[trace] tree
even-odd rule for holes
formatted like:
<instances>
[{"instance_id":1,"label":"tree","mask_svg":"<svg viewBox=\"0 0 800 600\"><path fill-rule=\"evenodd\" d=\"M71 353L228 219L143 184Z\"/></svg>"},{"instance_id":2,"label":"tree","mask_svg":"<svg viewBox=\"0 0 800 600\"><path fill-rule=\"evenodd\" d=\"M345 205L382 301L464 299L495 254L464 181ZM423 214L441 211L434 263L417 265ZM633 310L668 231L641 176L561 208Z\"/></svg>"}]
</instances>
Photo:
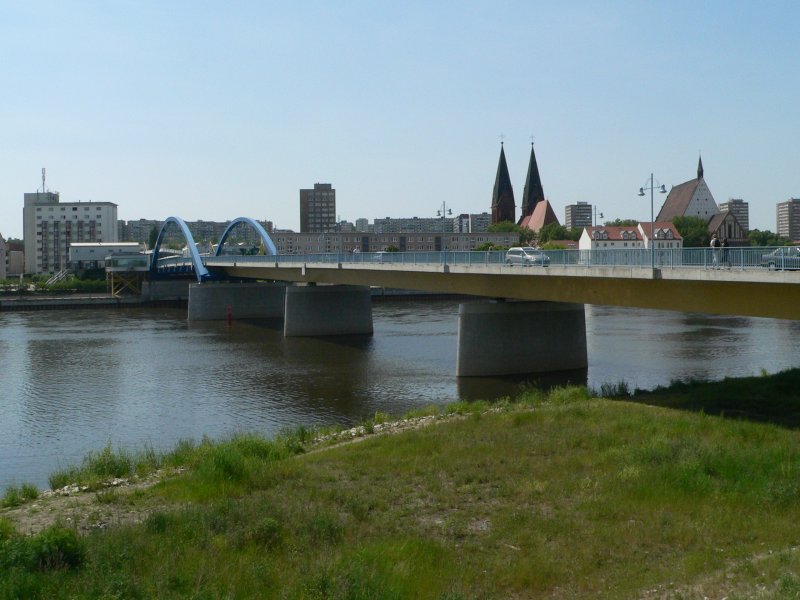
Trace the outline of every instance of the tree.
<instances>
[{"instance_id":1,"label":"tree","mask_svg":"<svg viewBox=\"0 0 800 600\"><path fill-rule=\"evenodd\" d=\"M152 249L154 248L158 237L158 231L156 227L152 227L149 234L148 246L151 250Z\"/></svg>"},{"instance_id":2,"label":"tree","mask_svg":"<svg viewBox=\"0 0 800 600\"><path fill-rule=\"evenodd\" d=\"M506 251L508 248L504 246L496 245L491 242L487 242L473 249L473 251L480 251L484 252L489 251Z\"/></svg>"},{"instance_id":3,"label":"tree","mask_svg":"<svg viewBox=\"0 0 800 600\"><path fill-rule=\"evenodd\" d=\"M537 236L540 244L544 244L552 240L570 240L575 241L579 240L583 229L576 227L569 229L557 223L549 223L541 228Z\"/></svg>"},{"instance_id":4,"label":"tree","mask_svg":"<svg viewBox=\"0 0 800 600\"><path fill-rule=\"evenodd\" d=\"M519 233L521 231L521 227L515 223L511 221L500 221L502 222L490 224L487 229L488 232L497 233L515 232Z\"/></svg>"},{"instance_id":5,"label":"tree","mask_svg":"<svg viewBox=\"0 0 800 600\"><path fill-rule=\"evenodd\" d=\"M748 238L751 246L758 246L762 247L769 246L778 246L787 245L791 243L790 239L778 235L768 230L761 231L757 229L753 229L748 234Z\"/></svg>"},{"instance_id":6,"label":"tree","mask_svg":"<svg viewBox=\"0 0 800 600\"><path fill-rule=\"evenodd\" d=\"M683 239L683 247L705 247L709 245L710 239L708 228L707 221L699 217L683 216L676 216L672 221L678 231Z\"/></svg>"},{"instance_id":7,"label":"tree","mask_svg":"<svg viewBox=\"0 0 800 600\"><path fill-rule=\"evenodd\" d=\"M393 245L390 245L386 247L385 252L400 252L400 249L397 247Z\"/></svg>"},{"instance_id":8,"label":"tree","mask_svg":"<svg viewBox=\"0 0 800 600\"><path fill-rule=\"evenodd\" d=\"M620 219L618 218L613 221L607 221L603 224L609 227L634 227L638 225L639 221L632 219Z\"/></svg>"}]
</instances>

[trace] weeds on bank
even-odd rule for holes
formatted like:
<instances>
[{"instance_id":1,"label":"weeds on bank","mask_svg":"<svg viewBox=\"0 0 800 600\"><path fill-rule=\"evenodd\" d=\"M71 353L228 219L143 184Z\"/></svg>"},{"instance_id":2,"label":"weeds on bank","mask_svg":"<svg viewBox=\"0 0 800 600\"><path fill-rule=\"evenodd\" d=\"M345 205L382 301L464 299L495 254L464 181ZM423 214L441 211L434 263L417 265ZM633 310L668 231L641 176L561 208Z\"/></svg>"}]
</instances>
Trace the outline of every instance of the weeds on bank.
<instances>
[{"instance_id":1,"label":"weeds on bank","mask_svg":"<svg viewBox=\"0 0 800 600\"><path fill-rule=\"evenodd\" d=\"M3 496L0 500L0 507L16 507L28 501L35 500L38 496L38 490L33 484L24 483L19 486L12 485L7 487Z\"/></svg>"},{"instance_id":2,"label":"weeds on bank","mask_svg":"<svg viewBox=\"0 0 800 600\"><path fill-rule=\"evenodd\" d=\"M246 434L220 443L184 441L159 460L163 466L185 466L184 476L164 482L154 491L167 502L140 527L122 527L85 537L86 558L81 564L43 572L24 560L0 575L0 591L11 597L165 597L420 598L443 599L550 595L562 597L640 597L647 588L678 596L749 597L758 586L764 597L797 595L800 552L794 550L800 537L800 449L796 432L755 423L592 399L584 388L572 387L544 393L534 390L497 403L460 403L444 409L423 409L418 416L456 416L438 427L411 430L396 437L377 436L366 443L341 446L288 461L314 443L318 433L307 430L287 432L270 441ZM7 527L0 518L0 540L13 538ZM374 415L373 427L385 417Z\"/></svg>"}]
</instances>

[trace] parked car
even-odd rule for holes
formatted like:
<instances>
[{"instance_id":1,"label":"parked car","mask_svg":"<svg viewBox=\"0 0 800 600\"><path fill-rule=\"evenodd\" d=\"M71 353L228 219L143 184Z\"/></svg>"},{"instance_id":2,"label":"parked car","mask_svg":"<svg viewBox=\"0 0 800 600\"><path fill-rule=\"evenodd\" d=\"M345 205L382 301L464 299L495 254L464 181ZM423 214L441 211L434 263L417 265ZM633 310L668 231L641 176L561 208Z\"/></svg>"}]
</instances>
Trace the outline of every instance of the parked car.
<instances>
[{"instance_id":1,"label":"parked car","mask_svg":"<svg viewBox=\"0 0 800 600\"><path fill-rule=\"evenodd\" d=\"M512 247L506 252L505 263L509 265L513 265L517 264L525 266L536 265L549 266L550 258L545 253L538 249L531 247Z\"/></svg>"},{"instance_id":2,"label":"parked car","mask_svg":"<svg viewBox=\"0 0 800 600\"><path fill-rule=\"evenodd\" d=\"M761 265L771 270L792 269L800 269L800 247L794 246L786 246L777 248L771 252L762 255Z\"/></svg>"}]
</instances>

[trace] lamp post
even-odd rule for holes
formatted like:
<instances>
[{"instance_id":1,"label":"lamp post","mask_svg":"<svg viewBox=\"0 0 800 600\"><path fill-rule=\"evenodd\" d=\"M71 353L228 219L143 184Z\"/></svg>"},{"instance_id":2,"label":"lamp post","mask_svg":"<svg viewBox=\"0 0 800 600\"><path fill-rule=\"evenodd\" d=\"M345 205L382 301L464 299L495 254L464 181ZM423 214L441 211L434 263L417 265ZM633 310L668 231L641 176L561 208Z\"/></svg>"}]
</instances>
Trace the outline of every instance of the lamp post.
<instances>
[{"instance_id":1,"label":"lamp post","mask_svg":"<svg viewBox=\"0 0 800 600\"><path fill-rule=\"evenodd\" d=\"M655 185L652 171L649 180L650 182L649 187L647 186L640 187L638 195L641 197L645 196L645 190L649 190L651 198L651 229L649 238L651 259L651 270L654 274L655 269L654 252L654 214L653 210ZM658 189L659 193L666 193L665 185L662 184Z\"/></svg>"},{"instance_id":2,"label":"lamp post","mask_svg":"<svg viewBox=\"0 0 800 600\"><path fill-rule=\"evenodd\" d=\"M598 213L596 205L592 208L594 208L594 217L593 226L596 227L597 225L597 217ZM604 215L601 210L599 217L602 219L604 218Z\"/></svg>"},{"instance_id":3,"label":"lamp post","mask_svg":"<svg viewBox=\"0 0 800 600\"><path fill-rule=\"evenodd\" d=\"M445 228L446 220L447 216L452 215L452 210L446 208L446 202L444 200L441 207L437 212L437 216L440 216L442 219L442 242L443 262L446 266L446 251Z\"/></svg>"}]
</instances>

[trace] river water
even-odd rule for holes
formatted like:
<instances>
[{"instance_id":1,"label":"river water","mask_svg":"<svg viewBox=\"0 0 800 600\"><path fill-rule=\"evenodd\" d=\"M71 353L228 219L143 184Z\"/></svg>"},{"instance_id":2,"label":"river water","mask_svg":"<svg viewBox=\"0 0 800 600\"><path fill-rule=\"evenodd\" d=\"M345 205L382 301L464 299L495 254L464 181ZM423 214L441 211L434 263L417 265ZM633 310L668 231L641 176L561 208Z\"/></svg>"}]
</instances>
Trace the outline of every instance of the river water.
<instances>
[{"instance_id":1,"label":"river water","mask_svg":"<svg viewBox=\"0 0 800 600\"><path fill-rule=\"evenodd\" d=\"M380 411L396 415L415 407L452 402L460 398L495 398L516 393L524 383L522 379L455 378L458 302L438 299L432 300L390 300L374 304L374 335L367 338L283 338L280 322L187 323L185 309L138 309L0 313L0 494L7 485L29 482L45 489L51 471L79 462L86 452L108 444L137 451L148 445L164 451L183 438L220 437L247 430L270 435L290 426L324 424L351 424ZM800 364L800 322L586 306L588 371L568 374L569 380L598 389L604 383L626 382L630 388L650 389L677 379L695 378L712 379L779 371ZM540 386L564 382L564 377L534 379Z\"/></svg>"}]
</instances>

